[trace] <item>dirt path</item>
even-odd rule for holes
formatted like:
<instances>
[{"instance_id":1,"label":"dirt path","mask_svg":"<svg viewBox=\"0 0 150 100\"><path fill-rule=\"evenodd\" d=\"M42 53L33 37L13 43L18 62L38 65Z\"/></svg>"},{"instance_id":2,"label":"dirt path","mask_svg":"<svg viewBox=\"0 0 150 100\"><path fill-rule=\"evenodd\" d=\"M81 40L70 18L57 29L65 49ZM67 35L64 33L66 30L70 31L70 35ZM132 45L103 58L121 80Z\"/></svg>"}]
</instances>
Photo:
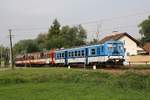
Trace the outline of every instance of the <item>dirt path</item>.
<instances>
[{"instance_id":1,"label":"dirt path","mask_svg":"<svg viewBox=\"0 0 150 100\"><path fill-rule=\"evenodd\" d=\"M115 75L119 75L124 73L127 72L133 72L145 75L150 75L150 69L99 69L103 72L105 72L110 73Z\"/></svg>"},{"instance_id":2,"label":"dirt path","mask_svg":"<svg viewBox=\"0 0 150 100\"><path fill-rule=\"evenodd\" d=\"M0 71L9 70L11 68L0 68Z\"/></svg>"}]
</instances>

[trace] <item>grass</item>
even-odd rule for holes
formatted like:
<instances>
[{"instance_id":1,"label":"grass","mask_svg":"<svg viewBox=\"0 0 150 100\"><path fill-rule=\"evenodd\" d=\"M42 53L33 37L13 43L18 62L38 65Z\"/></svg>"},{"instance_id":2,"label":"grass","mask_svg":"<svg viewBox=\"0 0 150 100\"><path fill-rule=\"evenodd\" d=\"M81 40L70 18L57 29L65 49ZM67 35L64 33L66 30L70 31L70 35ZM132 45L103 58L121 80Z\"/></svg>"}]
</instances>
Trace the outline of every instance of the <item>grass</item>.
<instances>
[{"instance_id":1,"label":"grass","mask_svg":"<svg viewBox=\"0 0 150 100\"><path fill-rule=\"evenodd\" d=\"M27 69L18 69L11 71L13 70L0 71L0 100L78 100L131 100L149 100L150 92L150 76L148 75L143 75L131 72L127 72L118 76L107 73L101 72L99 69L98 71L79 69L70 69L70 70L63 68L29 68Z\"/></svg>"}]
</instances>

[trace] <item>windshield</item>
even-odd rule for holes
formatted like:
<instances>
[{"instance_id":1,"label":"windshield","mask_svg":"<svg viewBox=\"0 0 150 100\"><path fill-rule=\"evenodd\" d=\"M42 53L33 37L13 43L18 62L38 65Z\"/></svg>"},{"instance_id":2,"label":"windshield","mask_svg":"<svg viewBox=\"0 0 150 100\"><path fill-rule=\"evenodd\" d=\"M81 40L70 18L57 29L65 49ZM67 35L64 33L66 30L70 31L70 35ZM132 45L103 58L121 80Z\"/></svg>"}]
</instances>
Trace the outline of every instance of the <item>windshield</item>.
<instances>
[{"instance_id":1,"label":"windshield","mask_svg":"<svg viewBox=\"0 0 150 100\"><path fill-rule=\"evenodd\" d=\"M124 52L123 44L121 43L109 43L108 46L108 53L111 55L122 55L120 54Z\"/></svg>"}]
</instances>

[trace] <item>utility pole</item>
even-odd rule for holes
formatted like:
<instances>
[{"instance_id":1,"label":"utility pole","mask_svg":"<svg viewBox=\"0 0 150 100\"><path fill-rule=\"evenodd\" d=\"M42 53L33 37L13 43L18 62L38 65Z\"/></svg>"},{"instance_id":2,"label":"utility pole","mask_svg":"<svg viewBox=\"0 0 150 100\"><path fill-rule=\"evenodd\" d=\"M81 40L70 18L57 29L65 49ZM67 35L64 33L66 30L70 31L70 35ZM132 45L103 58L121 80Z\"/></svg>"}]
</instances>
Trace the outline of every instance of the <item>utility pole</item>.
<instances>
[{"instance_id":1,"label":"utility pole","mask_svg":"<svg viewBox=\"0 0 150 100\"><path fill-rule=\"evenodd\" d=\"M13 55L12 40L12 33L11 35L12 30L10 29L9 28L9 32L10 44L10 65L13 70L14 68Z\"/></svg>"},{"instance_id":2,"label":"utility pole","mask_svg":"<svg viewBox=\"0 0 150 100\"><path fill-rule=\"evenodd\" d=\"M97 27L96 38L98 43L99 37L99 26L100 28L99 23L97 23Z\"/></svg>"},{"instance_id":3,"label":"utility pole","mask_svg":"<svg viewBox=\"0 0 150 100\"><path fill-rule=\"evenodd\" d=\"M98 21L97 24L97 28L96 37L97 43L99 41L99 37L100 29L102 26L102 21Z\"/></svg>"}]
</instances>

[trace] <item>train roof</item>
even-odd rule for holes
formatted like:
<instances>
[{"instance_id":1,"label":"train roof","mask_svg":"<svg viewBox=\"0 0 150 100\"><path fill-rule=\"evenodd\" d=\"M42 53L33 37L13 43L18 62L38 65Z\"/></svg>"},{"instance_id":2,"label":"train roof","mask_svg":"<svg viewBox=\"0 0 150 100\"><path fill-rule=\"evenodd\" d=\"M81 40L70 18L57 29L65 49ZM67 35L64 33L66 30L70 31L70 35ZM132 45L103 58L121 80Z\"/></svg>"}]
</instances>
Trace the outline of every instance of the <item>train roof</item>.
<instances>
[{"instance_id":1,"label":"train roof","mask_svg":"<svg viewBox=\"0 0 150 100\"><path fill-rule=\"evenodd\" d=\"M120 41L115 41L112 40L108 41L104 42L106 43L100 44L88 45L81 46L70 48L68 48L64 49L66 48L56 50L56 52L69 50L76 49L83 49L89 47L93 47L102 45L110 43L123 43Z\"/></svg>"}]
</instances>

